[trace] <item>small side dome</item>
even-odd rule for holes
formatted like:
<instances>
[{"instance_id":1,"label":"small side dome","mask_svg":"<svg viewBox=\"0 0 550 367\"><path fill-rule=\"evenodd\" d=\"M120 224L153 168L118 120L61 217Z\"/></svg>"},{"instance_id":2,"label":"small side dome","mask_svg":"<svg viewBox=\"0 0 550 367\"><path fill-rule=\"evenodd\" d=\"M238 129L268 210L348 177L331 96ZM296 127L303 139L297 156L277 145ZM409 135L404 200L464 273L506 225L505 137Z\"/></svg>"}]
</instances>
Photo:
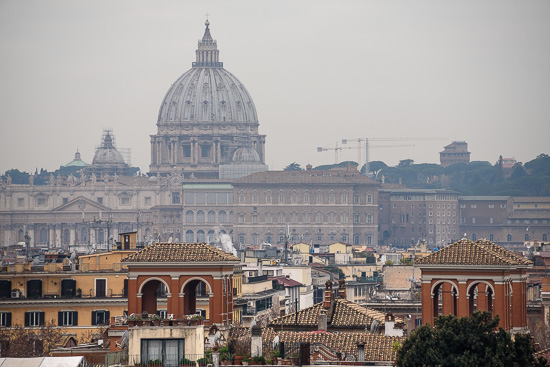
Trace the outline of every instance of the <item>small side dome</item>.
<instances>
[{"instance_id":1,"label":"small side dome","mask_svg":"<svg viewBox=\"0 0 550 367\"><path fill-rule=\"evenodd\" d=\"M236 149L232 157L232 163L260 163L260 158L258 153L252 148L245 147L241 147L237 149Z\"/></svg>"},{"instance_id":2,"label":"small side dome","mask_svg":"<svg viewBox=\"0 0 550 367\"><path fill-rule=\"evenodd\" d=\"M103 141L101 145L97 150L92 161L92 165L124 165L125 163L122 154L118 151L114 145L113 139L109 132L107 131L104 136Z\"/></svg>"}]
</instances>

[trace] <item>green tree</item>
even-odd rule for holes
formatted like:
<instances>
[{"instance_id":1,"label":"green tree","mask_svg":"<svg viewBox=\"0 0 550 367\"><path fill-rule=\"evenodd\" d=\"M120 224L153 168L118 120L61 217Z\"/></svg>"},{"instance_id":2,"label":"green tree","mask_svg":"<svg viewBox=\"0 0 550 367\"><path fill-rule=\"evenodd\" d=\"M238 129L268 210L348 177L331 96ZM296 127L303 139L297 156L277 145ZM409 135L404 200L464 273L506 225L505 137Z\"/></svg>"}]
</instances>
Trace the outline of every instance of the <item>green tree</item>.
<instances>
[{"instance_id":1,"label":"green tree","mask_svg":"<svg viewBox=\"0 0 550 367\"><path fill-rule=\"evenodd\" d=\"M292 162L284 168L284 171L303 171L303 168L301 168L300 164L296 163L297 162Z\"/></svg>"},{"instance_id":2,"label":"green tree","mask_svg":"<svg viewBox=\"0 0 550 367\"><path fill-rule=\"evenodd\" d=\"M397 352L396 365L400 367L413 366L440 366L444 367L465 366L472 367L481 366L485 367L502 366L538 366L542 361L536 361L533 354L534 348L528 335L516 334L513 341L510 334L501 328L497 329L499 320L497 315L493 320L490 313L477 311L470 317L458 318L452 315L441 316L436 319L433 329L429 324L421 326L414 331Z\"/></svg>"}]
</instances>

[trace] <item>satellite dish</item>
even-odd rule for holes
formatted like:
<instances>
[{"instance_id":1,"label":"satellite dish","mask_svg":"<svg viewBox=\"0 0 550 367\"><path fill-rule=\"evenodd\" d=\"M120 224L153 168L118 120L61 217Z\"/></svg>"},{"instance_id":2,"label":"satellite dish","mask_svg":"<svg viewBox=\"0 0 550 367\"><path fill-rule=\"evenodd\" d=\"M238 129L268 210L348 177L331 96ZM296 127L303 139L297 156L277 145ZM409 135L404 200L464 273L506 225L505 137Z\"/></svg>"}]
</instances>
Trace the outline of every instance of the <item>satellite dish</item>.
<instances>
[{"instance_id":1,"label":"satellite dish","mask_svg":"<svg viewBox=\"0 0 550 367\"><path fill-rule=\"evenodd\" d=\"M377 320L373 320L370 327L370 331L371 333L375 333L376 329L378 325L378 324Z\"/></svg>"},{"instance_id":2,"label":"satellite dish","mask_svg":"<svg viewBox=\"0 0 550 367\"><path fill-rule=\"evenodd\" d=\"M129 333L127 329L123 334L121 338L121 342L120 347L122 349L126 349L128 346L129 337Z\"/></svg>"}]
</instances>

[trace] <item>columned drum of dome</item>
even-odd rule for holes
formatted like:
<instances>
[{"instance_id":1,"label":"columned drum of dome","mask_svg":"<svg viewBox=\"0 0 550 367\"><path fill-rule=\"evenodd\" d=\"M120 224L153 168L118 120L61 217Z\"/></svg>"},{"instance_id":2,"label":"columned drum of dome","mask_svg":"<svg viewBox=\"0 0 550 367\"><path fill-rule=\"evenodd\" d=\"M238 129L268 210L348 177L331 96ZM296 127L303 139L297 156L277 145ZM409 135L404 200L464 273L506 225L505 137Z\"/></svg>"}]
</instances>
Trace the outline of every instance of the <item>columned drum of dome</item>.
<instances>
[{"instance_id":1,"label":"columned drum of dome","mask_svg":"<svg viewBox=\"0 0 550 367\"><path fill-rule=\"evenodd\" d=\"M157 124L157 134L151 136L151 157L150 174L167 174L176 169L204 178L219 178L219 164L228 164L236 150L242 147L251 147L258 155L261 163L265 163L265 135L259 135L258 129L259 124L255 107L250 95L242 83L232 74L223 68L223 63L219 61L219 54L216 41L212 39L207 20L204 36L199 42L192 68L179 77L170 87L161 104Z\"/></svg>"}]
</instances>

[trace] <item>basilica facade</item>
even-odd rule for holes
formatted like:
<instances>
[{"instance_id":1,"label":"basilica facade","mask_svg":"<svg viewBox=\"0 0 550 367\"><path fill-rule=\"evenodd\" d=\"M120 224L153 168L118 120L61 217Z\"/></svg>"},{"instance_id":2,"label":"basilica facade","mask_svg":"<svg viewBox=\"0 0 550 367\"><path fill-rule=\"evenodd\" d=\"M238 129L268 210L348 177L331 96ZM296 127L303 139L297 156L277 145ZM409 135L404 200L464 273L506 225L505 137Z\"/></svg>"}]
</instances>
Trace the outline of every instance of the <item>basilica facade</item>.
<instances>
[{"instance_id":1,"label":"basilica facade","mask_svg":"<svg viewBox=\"0 0 550 367\"><path fill-rule=\"evenodd\" d=\"M265 136L259 134L258 117L252 98L242 83L232 74L224 69L207 20L205 31L196 51L196 63L170 86L161 103L157 123L157 133L151 136L151 161L148 176L130 175L122 154L117 150L112 132L107 130L91 164L67 175L51 176L47 185L36 185L31 177L28 184L14 184L9 177L0 182L0 246L7 246L23 241L27 233L32 245L45 248L66 248L73 247L110 249L121 233L137 232L137 242L143 244L159 241L190 242L215 242L221 234L228 234L236 244L283 243L286 239L327 244L337 241L370 244L377 244L377 183L361 176L355 167L339 170L292 172L268 172L265 163Z\"/></svg>"}]
</instances>

